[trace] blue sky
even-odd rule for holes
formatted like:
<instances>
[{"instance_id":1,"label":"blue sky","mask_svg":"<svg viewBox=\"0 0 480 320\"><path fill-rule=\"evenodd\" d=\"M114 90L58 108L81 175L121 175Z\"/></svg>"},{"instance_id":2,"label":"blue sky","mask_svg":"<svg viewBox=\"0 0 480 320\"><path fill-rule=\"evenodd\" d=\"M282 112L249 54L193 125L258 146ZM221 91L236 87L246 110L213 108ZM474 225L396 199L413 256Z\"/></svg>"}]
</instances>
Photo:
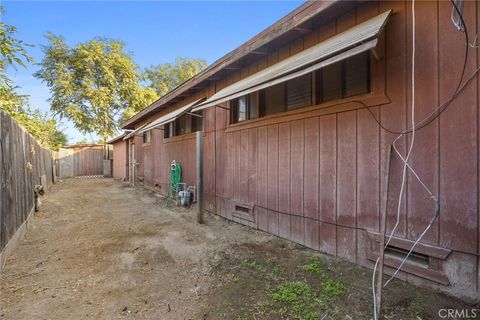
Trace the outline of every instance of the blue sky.
<instances>
[{"instance_id":1,"label":"blue sky","mask_svg":"<svg viewBox=\"0 0 480 320\"><path fill-rule=\"evenodd\" d=\"M300 5L302 1L196 1L192 2L182 1L175 2L157 1L3 1L1 3L7 12L3 22L18 27L17 38L36 47L27 49L37 62L41 61L42 53L39 45L46 43L43 36L48 32L64 36L67 43L73 45L100 36L124 40L127 46L127 50L133 54L135 62L142 67L160 63L173 62L176 56L201 58L206 59L209 64L240 45ZM39 68L32 63L27 69L8 70L8 75L22 88L18 92L29 95L32 106L46 111L50 108L47 100L49 96L48 88L31 75ZM63 120L62 127L72 143L81 140L83 135L74 129L70 122Z\"/></svg>"}]
</instances>

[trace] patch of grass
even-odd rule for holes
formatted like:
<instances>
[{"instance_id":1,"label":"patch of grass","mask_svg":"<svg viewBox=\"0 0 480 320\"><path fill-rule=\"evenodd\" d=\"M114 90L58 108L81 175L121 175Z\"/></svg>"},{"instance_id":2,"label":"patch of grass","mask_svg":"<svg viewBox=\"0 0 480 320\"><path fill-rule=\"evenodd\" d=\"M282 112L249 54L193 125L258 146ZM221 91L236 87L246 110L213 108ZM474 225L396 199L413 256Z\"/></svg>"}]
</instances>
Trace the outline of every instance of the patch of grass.
<instances>
[{"instance_id":1,"label":"patch of grass","mask_svg":"<svg viewBox=\"0 0 480 320\"><path fill-rule=\"evenodd\" d=\"M302 320L312 320L319 319L318 310L324 308L325 304L321 301L316 292L309 284L303 281L292 281L277 286L273 289L271 288L267 288L267 292L268 292L273 301L277 302L279 305L275 312L278 314L289 319Z\"/></svg>"},{"instance_id":2,"label":"patch of grass","mask_svg":"<svg viewBox=\"0 0 480 320\"><path fill-rule=\"evenodd\" d=\"M329 279L322 283L322 291L327 298L332 298L340 296L344 294L345 292L345 287L344 285L341 281Z\"/></svg>"},{"instance_id":3,"label":"patch of grass","mask_svg":"<svg viewBox=\"0 0 480 320\"><path fill-rule=\"evenodd\" d=\"M311 273L315 274L324 275L324 270L321 264L317 262L310 262L310 263L303 265L299 267L302 271Z\"/></svg>"}]
</instances>

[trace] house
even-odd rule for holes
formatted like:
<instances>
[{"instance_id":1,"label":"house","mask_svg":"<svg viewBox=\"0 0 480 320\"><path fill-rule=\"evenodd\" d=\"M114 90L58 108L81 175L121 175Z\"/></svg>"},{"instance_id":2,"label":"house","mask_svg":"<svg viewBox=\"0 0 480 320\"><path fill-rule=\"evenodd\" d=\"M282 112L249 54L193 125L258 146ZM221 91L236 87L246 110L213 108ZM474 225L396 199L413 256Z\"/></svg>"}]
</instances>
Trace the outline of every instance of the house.
<instances>
[{"instance_id":1,"label":"house","mask_svg":"<svg viewBox=\"0 0 480 320\"><path fill-rule=\"evenodd\" d=\"M385 252L385 272L390 273L399 266L412 246L431 222L431 226L422 237L398 275L402 279L441 290L465 299L480 301L479 244L479 138L478 85L475 75L479 56L473 35L477 33L478 3L465 1L462 15L471 38L467 39L459 18L456 26L451 19L453 4L445 1L415 2L415 65L412 69L412 2L398 1L318 1L306 3L143 110L123 124L123 129L132 130L121 141L120 157L128 155L124 175L132 181L168 194L170 162L174 159L182 165L183 180L189 185L195 184L195 130L204 131L204 199L206 209L227 219L251 226L372 269L378 255L383 207L387 206L386 231L388 236L396 224L395 234ZM408 170L404 180L403 196L398 206L404 166L397 154L391 156L390 145L401 132L411 128L412 113L417 124L430 115L414 133L400 135L396 144L404 156L413 139L414 145L409 162L422 183ZM457 86L465 62L464 85L458 93ZM453 98L439 114L436 107ZM436 215L436 198L440 209ZM415 92L412 105L412 88ZM431 196L421 183L431 191Z\"/></svg>"}]
</instances>

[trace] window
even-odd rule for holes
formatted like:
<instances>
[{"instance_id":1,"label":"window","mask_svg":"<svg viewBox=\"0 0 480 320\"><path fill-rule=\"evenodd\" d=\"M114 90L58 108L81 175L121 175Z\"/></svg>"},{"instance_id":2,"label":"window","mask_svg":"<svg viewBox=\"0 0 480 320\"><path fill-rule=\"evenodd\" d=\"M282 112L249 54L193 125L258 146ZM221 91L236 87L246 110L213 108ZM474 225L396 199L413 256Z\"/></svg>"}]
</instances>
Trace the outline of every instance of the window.
<instances>
[{"instance_id":1,"label":"window","mask_svg":"<svg viewBox=\"0 0 480 320\"><path fill-rule=\"evenodd\" d=\"M143 144L146 144L150 143L151 139L151 131L149 130L145 132L143 132Z\"/></svg>"},{"instance_id":2,"label":"window","mask_svg":"<svg viewBox=\"0 0 480 320\"><path fill-rule=\"evenodd\" d=\"M285 111L285 84L283 83L264 89L262 92L262 97L263 97L262 101L264 110L263 115L268 116L277 113Z\"/></svg>"},{"instance_id":3,"label":"window","mask_svg":"<svg viewBox=\"0 0 480 320\"><path fill-rule=\"evenodd\" d=\"M190 114L185 114L174 120L164 125L164 137L167 138L177 136L194 132L202 130L202 119L201 115L202 115L201 111L195 112L198 116Z\"/></svg>"},{"instance_id":4,"label":"window","mask_svg":"<svg viewBox=\"0 0 480 320\"><path fill-rule=\"evenodd\" d=\"M173 121L164 125L164 138L166 138L174 136L174 121Z\"/></svg>"},{"instance_id":5,"label":"window","mask_svg":"<svg viewBox=\"0 0 480 320\"><path fill-rule=\"evenodd\" d=\"M370 92L369 65L369 54L360 54L345 60L345 97L349 97L366 93Z\"/></svg>"},{"instance_id":6,"label":"window","mask_svg":"<svg viewBox=\"0 0 480 320\"><path fill-rule=\"evenodd\" d=\"M236 123L247 120L258 118L259 114L259 110L258 91L250 94L240 97L231 101L231 123Z\"/></svg>"},{"instance_id":7,"label":"window","mask_svg":"<svg viewBox=\"0 0 480 320\"><path fill-rule=\"evenodd\" d=\"M248 119L254 119L259 117L259 94L258 92L254 92L249 95L249 102L248 115Z\"/></svg>"},{"instance_id":8,"label":"window","mask_svg":"<svg viewBox=\"0 0 480 320\"><path fill-rule=\"evenodd\" d=\"M342 63L337 63L332 65L328 66L321 70L317 71L317 103L335 100L342 98L342 87L343 89L342 80Z\"/></svg>"},{"instance_id":9,"label":"window","mask_svg":"<svg viewBox=\"0 0 480 320\"><path fill-rule=\"evenodd\" d=\"M307 74L307 75L290 80L286 83L287 93L287 101L286 105L288 110L292 110L306 106L311 105L311 94L312 90L311 86L311 74Z\"/></svg>"},{"instance_id":10,"label":"window","mask_svg":"<svg viewBox=\"0 0 480 320\"><path fill-rule=\"evenodd\" d=\"M370 91L370 73L369 56L368 51L354 56L342 61L324 68L316 72L316 99L317 104L330 101L354 96L369 93Z\"/></svg>"},{"instance_id":11,"label":"window","mask_svg":"<svg viewBox=\"0 0 480 320\"><path fill-rule=\"evenodd\" d=\"M315 104L319 104L330 101L337 100L359 95L365 94L370 92L370 56L368 52L364 52L316 71L313 75L310 73L235 99L231 101L231 123L236 123L257 118L297 109ZM315 76L315 101L312 101L312 77Z\"/></svg>"},{"instance_id":12,"label":"window","mask_svg":"<svg viewBox=\"0 0 480 320\"><path fill-rule=\"evenodd\" d=\"M311 78L311 74L292 79L283 83L267 88L262 91L264 111L264 115L270 115L311 105L312 83Z\"/></svg>"}]
</instances>

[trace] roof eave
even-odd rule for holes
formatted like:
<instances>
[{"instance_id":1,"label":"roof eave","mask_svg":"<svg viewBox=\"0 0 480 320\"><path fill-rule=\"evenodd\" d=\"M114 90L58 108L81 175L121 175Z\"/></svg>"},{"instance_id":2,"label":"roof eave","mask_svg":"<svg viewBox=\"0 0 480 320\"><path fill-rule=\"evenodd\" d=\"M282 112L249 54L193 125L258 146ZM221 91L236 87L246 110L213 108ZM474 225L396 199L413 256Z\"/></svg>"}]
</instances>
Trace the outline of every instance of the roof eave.
<instances>
[{"instance_id":1,"label":"roof eave","mask_svg":"<svg viewBox=\"0 0 480 320\"><path fill-rule=\"evenodd\" d=\"M136 114L121 125L122 129L131 129L137 123L150 114L157 111L173 99L223 70L237 61L242 58L293 30L322 12L342 2L341 0L329 0L325 1L308 1L243 44L222 57L213 63L203 71L182 84L154 102L144 109Z\"/></svg>"}]
</instances>

